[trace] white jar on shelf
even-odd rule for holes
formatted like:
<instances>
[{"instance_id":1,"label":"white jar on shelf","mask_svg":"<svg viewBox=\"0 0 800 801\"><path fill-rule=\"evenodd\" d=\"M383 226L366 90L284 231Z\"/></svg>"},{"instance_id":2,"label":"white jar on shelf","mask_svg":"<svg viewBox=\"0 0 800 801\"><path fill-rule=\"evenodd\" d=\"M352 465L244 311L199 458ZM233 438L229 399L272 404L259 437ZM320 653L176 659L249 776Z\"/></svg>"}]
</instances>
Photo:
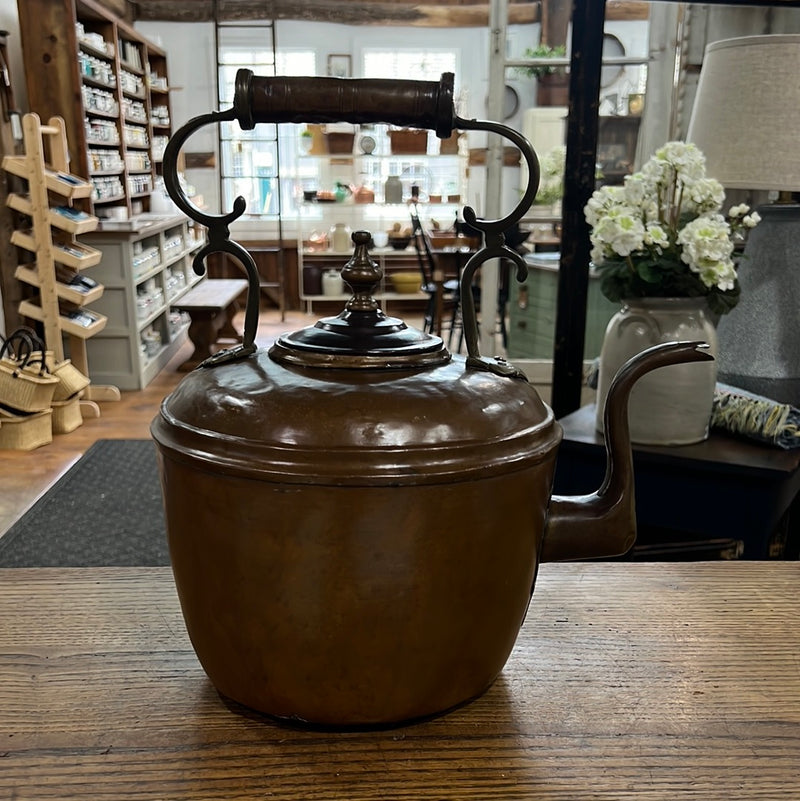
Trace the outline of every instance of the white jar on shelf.
<instances>
[{"instance_id":1,"label":"white jar on shelf","mask_svg":"<svg viewBox=\"0 0 800 801\"><path fill-rule=\"evenodd\" d=\"M341 252L346 252L351 249L350 228L342 222L334 223L330 231L330 239L331 247L334 251Z\"/></svg>"},{"instance_id":2,"label":"white jar on shelf","mask_svg":"<svg viewBox=\"0 0 800 801\"><path fill-rule=\"evenodd\" d=\"M331 269L324 272L322 276L322 294L326 296L336 296L341 295L344 291L344 282L338 270Z\"/></svg>"},{"instance_id":3,"label":"white jar on shelf","mask_svg":"<svg viewBox=\"0 0 800 801\"><path fill-rule=\"evenodd\" d=\"M399 175L390 175L386 180L384 186L384 199L386 204L398 204L402 203L403 197L403 187Z\"/></svg>"}]
</instances>

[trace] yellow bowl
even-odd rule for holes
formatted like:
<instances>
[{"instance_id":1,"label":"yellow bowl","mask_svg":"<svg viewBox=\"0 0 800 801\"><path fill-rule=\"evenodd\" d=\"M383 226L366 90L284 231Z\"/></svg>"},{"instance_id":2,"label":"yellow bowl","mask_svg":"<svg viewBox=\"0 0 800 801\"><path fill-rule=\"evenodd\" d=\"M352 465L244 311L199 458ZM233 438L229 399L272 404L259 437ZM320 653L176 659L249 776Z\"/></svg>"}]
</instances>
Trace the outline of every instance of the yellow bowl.
<instances>
[{"instance_id":1,"label":"yellow bowl","mask_svg":"<svg viewBox=\"0 0 800 801\"><path fill-rule=\"evenodd\" d=\"M421 285L421 276L419 272L414 272L410 271L406 272L395 272L390 274L390 279L394 288L397 293L410 294L420 291Z\"/></svg>"}]
</instances>

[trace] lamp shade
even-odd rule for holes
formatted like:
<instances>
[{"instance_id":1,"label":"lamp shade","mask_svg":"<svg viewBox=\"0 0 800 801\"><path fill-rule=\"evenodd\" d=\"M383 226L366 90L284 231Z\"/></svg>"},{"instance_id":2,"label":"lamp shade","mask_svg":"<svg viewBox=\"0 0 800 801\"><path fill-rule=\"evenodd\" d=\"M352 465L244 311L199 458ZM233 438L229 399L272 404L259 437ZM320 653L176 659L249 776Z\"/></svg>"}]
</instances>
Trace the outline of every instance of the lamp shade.
<instances>
[{"instance_id":1,"label":"lamp shade","mask_svg":"<svg viewBox=\"0 0 800 801\"><path fill-rule=\"evenodd\" d=\"M795 191L800 189L800 148L797 143L800 126L800 35L780 34L742 37L714 42L707 46L686 138L705 153L707 173L728 188Z\"/></svg>"},{"instance_id":2,"label":"lamp shade","mask_svg":"<svg viewBox=\"0 0 800 801\"><path fill-rule=\"evenodd\" d=\"M800 150L797 133L800 128L800 35L770 35L735 38L713 43L707 46L687 136L706 156L706 173L720 182L725 188L790 192L800 190ZM797 255L800 238L800 205L783 201L758 207L762 220L750 234L738 272L741 294L740 303L718 323L718 377L720 381L784 403L800 405L800 273L797 269Z\"/></svg>"}]
</instances>

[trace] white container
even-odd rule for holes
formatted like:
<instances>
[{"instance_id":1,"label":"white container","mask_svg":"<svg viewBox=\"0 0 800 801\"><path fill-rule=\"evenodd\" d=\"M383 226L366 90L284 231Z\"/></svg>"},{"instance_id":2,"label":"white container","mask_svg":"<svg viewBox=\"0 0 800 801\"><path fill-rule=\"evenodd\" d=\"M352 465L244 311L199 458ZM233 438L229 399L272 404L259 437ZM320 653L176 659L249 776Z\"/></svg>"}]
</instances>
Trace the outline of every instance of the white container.
<instances>
[{"instance_id":1,"label":"white container","mask_svg":"<svg viewBox=\"0 0 800 801\"><path fill-rule=\"evenodd\" d=\"M398 175L390 175L386 180L384 185L385 203L390 204L398 204L402 203L403 197L403 186Z\"/></svg>"},{"instance_id":2,"label":"white container","mask_svg":"<svg viewBox=\"0 0 800 801\"><path fill-rule=\"evenodd\" d=\"M631 392L628 413L631 441L638 444L673 446L700 442L707 439L717 375L716 360L661 367L641 378ZM597 399L596 429L602 431L605 399L616 372L629 358L654 345L672 341L703 341L709 344L709 353L716 358L719 346L716 330L707 313L707 305L704 297L686 298L638 298L623 301L621 310L614 315L608 325L601 350Z\"/></svg>"},{"instance_id":3,"label":"white container","mask_svg":"<svg viewBox=\"0 0 800 801\"><path fill-rule=\"evenodd\" d=\"M350 233L351 234L350 228L343 223L337 223L330 229L330 235L331 247L334 251L341 252L346 252L352 249Z\"/></svg>"},{"instance_id":4,"label":"white container","mask_svg":"<svg viewBox=\"0 0 800 801\"><path fill-rule=\"evenodd\" d=\"M328 270L321 276L322 286L322 294L326 296L335 296L342 295L344 291L344 282L341 276L337 270Z\"/></svg>"}]
</instances>

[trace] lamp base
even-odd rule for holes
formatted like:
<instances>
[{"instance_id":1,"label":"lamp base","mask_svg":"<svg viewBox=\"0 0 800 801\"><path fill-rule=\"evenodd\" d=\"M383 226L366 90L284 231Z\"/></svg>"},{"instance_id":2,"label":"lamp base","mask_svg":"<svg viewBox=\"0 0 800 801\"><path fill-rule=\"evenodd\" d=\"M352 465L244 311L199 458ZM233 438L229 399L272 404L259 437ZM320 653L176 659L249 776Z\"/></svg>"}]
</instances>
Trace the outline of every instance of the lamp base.
<instances>
[{"instance_id":1,"label":"lamp base","mask_svg":"<svg viewBox=\"0 0 800 801\"><path fill-rule=\"evenodd\" d=\"M779 203L761 206L757 210L763 219L750 233L738 274L741 287L741 299L736 308L718 323L719 344L718 375L720 381L781 402L800 406L800 205Z\"/></svg>"}]
</instances>

